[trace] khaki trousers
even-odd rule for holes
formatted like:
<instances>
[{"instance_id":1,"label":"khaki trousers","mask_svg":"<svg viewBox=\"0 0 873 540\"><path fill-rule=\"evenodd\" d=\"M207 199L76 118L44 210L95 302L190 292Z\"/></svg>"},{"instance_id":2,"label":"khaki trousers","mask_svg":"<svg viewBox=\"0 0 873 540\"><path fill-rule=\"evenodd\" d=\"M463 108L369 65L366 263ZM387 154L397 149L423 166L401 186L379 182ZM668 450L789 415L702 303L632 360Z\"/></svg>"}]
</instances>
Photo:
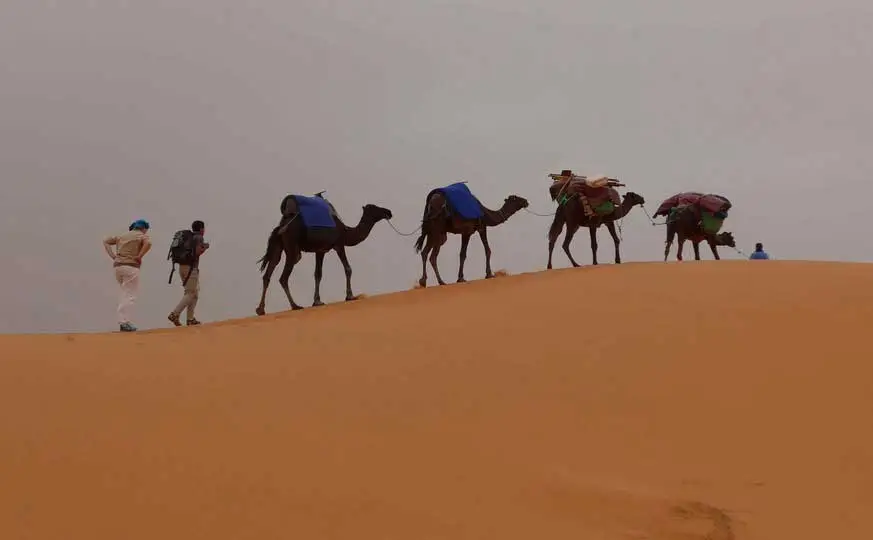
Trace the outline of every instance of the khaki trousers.
<instances>
[{"instance_id":1,"label":"khaki trousers","mask_svg":"<svg viewBox=\"0 0 873 540\"><path fill-rule=\"evenodd\" d=\"M187 320L191 320L195 319L195 311L199 296L199 269L194 267L193 271L190 266L184 265L179 265L179 275L184 285L183 294L182 298L172 313L179 317L183 310L187 309Z\"/></svg>"}]
</instances>

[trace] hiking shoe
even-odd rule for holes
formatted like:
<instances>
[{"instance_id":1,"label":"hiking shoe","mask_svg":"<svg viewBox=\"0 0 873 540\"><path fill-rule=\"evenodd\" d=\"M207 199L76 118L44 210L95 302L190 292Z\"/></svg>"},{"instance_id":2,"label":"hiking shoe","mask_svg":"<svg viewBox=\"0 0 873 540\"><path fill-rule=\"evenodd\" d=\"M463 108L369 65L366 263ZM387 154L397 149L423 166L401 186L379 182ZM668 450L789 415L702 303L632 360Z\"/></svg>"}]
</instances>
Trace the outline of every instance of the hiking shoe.
<instances>
[{"instance_id":1,"label":"hiking shoe","mask_svg":"<svg viewBox=\"0 0 873 540\"><path fill-rule=\"evenodd\" d=\"M133 332L138 331L136 327L130 323L124 323L120 325L120 331L123 332Z\"/></svg>"},{"instance_id":2,"label":"hiking shoe","mask_svg":"<svg viewBox=\"0 0 873 540\"><path fill-rule=\"evenodd\" d=\"M182 325L181 324L178 314L172 313L168 315L168 320L178 327Z\"/></svg>"},{"instance_id":3,"label":"hiking shoe","mask_svg":"<svg viewBox=\"0 0 873 540\"><path fill-rule=\"evenodd\" d=\"M195 319L188 319L185 323L189 326L199 325L202 323L201 322Z\"/></svg>"}]
</instances>

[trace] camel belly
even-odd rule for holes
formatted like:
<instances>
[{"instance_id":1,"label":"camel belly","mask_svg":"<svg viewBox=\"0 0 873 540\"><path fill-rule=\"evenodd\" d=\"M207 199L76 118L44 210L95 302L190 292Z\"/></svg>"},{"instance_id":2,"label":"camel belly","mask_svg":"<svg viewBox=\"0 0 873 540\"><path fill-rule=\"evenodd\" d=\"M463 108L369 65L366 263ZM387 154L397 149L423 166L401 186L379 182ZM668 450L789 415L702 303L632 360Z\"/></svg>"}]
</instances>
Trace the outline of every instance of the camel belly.
<instances>
[{"instance_id":1,"label":"camel belly","mask_svg":"<svg viewBox=\"0 0 873 540\"><path fill-rule=\"evenodd\" d=\"M448 219L447 231L456 234L473 234L477 229L478 224L476 221L466 220L461 218L453 217Z\"/></svg>"}]
</instances>

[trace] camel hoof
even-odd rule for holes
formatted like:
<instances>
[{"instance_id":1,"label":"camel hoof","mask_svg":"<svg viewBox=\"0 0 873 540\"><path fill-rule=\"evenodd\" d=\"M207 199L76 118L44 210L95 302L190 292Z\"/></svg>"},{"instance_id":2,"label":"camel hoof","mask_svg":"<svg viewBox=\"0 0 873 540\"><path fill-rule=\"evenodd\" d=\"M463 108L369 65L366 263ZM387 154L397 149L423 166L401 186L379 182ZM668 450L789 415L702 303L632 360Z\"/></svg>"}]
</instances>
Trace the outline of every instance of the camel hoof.
<instances>
[{"instance_id":1,"label":"camel hoof","mask_svg":"<svg viewBox=\"0 0 873 540\"><path fill-rule=\"evenodd\" d=\"M357 296L349 296L351 297L346 297L345 301L348 302L357 300L360 298Z\"/></svg>"},{"instance_id":2,"label":"camel hoof","mask_svg":"<svg viewBox=\"0 0 873 540\"><path fill-rule=\"evenodd\" d=\"M312 306L313 307L318 307L326 305L321 301L320 300L318 301L313 303Z\"/></svg>"},{"instance_id":3,"label":"camel hoof","mask_svg":"<svg viewBox=\"0 0 873 540\"><path fill-rule=\"evenodd\" d=\"M438 284L439 286L443 286L447 284L446 283L442 281L439 281Z\"/></svg>"},{"instance_id":4,"label":"camel hoof","mask_svg":"<svg viewBox=\"0 0 873 540\"><path fill-rule=\"evenodd\" d=\"M419 286L422 288L426 288L426 280L424 279L422 279L418 281Z\"/></svg>"},{"instance_id":5,"label":"camel hoof","mask_svg":"<svg viewBox=\"0 0 873 540\"><path fill-rule=\"evenodd\" d=\"M490 279L494 278L494 275L492 274L490 274L485 276L485 279Z\"/></svg>"},{"instance_id":6,"label":"camel hoof","mask_svg":"<svg viewBox=\"0 0 873 540\"><path fill-rule=\"evenodd\" d=\"M619 259L615 261L615 264L621 264L622 261Z\"/></svg>"},{"instance_id":7,"label":"camel hoof","mask_svg":"<svg viewBox=\"0 0 873 540\"><path fill-rule=\"evenodd\" d=\"M256 314L259 316L264 316L265 314L265 309L260 307L258 308L256 308Z\"/></svg>"},{"instance_id":8,"label":"camel hoof","mask_svg":"<svg viewBox=\"0 0 873 540\"><path fill-rule=\"evenodd\" d=\"M291 307L292 311L295 311L304 309L304 306L294 305Z\"/></svg>"},{"instance_id":9,"label":"camel hoof","mask_svg":"<svg viewBox=\"0 0 873 540\"><path fill-rule=\"evenodd\" d=\"M457 283L463 283L467 282L467 280L463 278L459 278L457 281Z\"/></svg>"}]
</instances>

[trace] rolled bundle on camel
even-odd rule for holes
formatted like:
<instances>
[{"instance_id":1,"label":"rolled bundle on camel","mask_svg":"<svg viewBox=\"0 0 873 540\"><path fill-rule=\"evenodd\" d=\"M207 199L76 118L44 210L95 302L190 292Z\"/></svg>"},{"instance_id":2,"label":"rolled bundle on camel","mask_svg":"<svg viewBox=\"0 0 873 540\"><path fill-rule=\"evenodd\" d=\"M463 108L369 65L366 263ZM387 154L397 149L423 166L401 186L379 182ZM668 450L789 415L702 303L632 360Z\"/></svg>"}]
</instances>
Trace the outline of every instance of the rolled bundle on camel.
<instances>
[{"instance_id":1,"label":"rolled bundle on camel","mask_svg":"<svg viewBox=\"0 0 873 540\"><path fill-rule=\"evenodd\" d=\"M549 188L550 198L559 204L549 231L548 257L547 268L552 269L552 256L554 245L566 223L567 231L562 247L574 267L580 266L574 259L569 249L573 237L580 226L588 227L591 240L592 264L597 265L597 244L596 231L601 225L605 225L613 239L615 247L615 264L621 264L620 242L614 222L624 217L634 206L645 204L644 197L630 191L622 198L616 188L625 186L616 179L603 176L595 176L589 177L573 174L571 170L564 170L559 174L548 174L553 181Z\"/></svg>"},{"instance_id":2,"label":"rolled bundle on camel","mask_svg":"<svg viewBox=\"0 0 873 540\"><path fill-rule=\"evenodd\" d=\"M716 246L726 246L735 248L736 244L731 232L720 232L732 204L727 198L721 195L696 192L682 192L664 200L658 208L653 217L666 216L667 233L664 260L668 259L669 253L674 237L678 236L677 260L682 260L683 243L688 239L692 242L696 260L700 260L699 243L705 240L708 244L715 259L720 260Z\"/></svg>"},{"instance_id":3,"label":"rolled bundle on camel","mask_svg":"<svg viewBox=\"0 0 873 540\"><path fill-rule=\"evenodd\" d=\"M499 210L492 210L485 207L472 193L465 182L458 182L444 187L434 189L427 194L422 222L421 233L415 244L415 251L421 254L422 268L422 275L419 281L420 287L427 287L427 260L429 259L439 285L445 284L439 272L437 261L441 246L446 242L448 233L461 235L461 242L458 277L457 282L465 282L464 267L469 240L474 233L479 233L485 253L485 279L494 277L491 267L491 250L487 237L487 228L500 225L517 212L528 206L528 200L516 195L509 195Z\"/></svg>"},{"instance_id":4,"label":"rolled bundle on camel","mask_svg":"<svg viewBox=\"0 0 873 540\"><path fill-rule=\"evenodd\" d=\"M320 292L324 255L331 250L336 252L345 270L346 282L346 301L356 300L351 287L352 270L344 248L358 245L366 239L378 221L392 219L391 210L371 204L364 205L362 216L357 226L349 227L344 224L333 205L323 197L323 191L313 196L287 195L280 203L281 218L279 223L270 234L265 255L258 261L263 274L262 294L256 311L257 315L264 315L267 289L274 271L285 254L285 264L279 282L293 310L303 309L293 299L289 286L289 279L294 266L301 260L303 252L315 253L315 285L313 306L321 306Z\"/></svg>"}]
</instances>

